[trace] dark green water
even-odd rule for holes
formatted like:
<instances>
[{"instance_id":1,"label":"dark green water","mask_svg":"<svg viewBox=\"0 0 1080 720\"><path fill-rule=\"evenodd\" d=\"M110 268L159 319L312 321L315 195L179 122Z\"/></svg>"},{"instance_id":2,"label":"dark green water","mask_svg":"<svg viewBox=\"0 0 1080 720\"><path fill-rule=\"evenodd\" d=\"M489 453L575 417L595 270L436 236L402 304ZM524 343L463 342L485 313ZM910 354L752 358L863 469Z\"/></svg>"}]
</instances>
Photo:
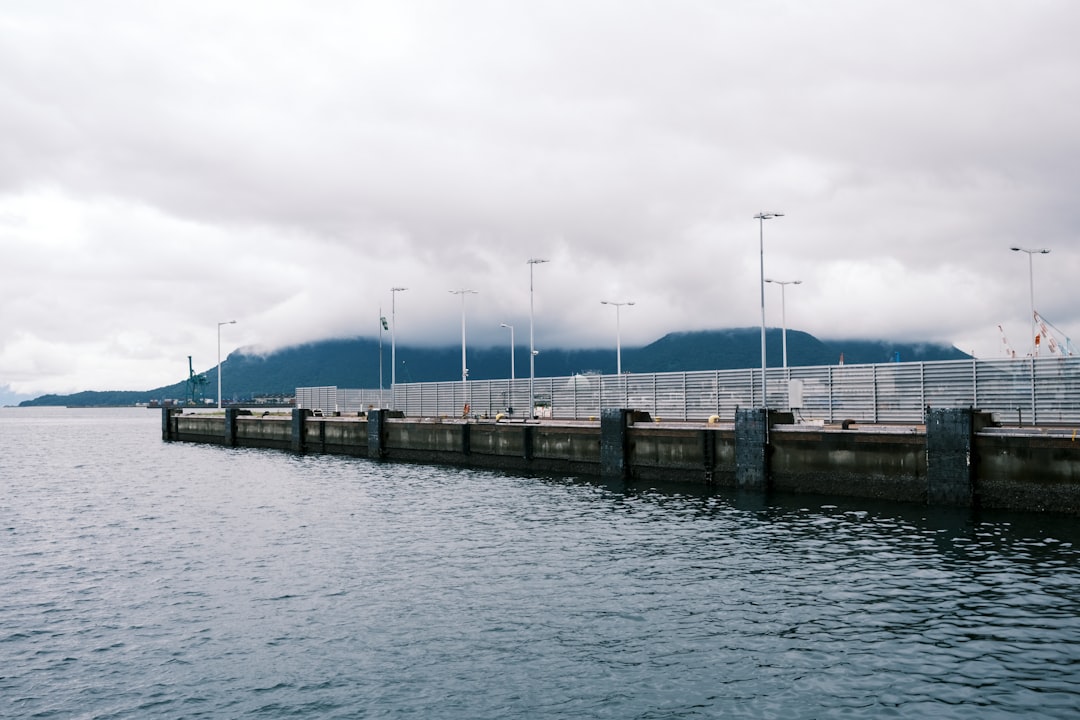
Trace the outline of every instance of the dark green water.
<instances>
[{"instance_id":1,"label":"dark green water","mask_svg":"<svg viewBox=\"0 0 1080 720\"><path fill-rule=\"evenodd\" d=\"M160 442L160 414L144 410L9 410L0 410L0 688L4 717L107 718L797 718L1072 718L1080 707L1080 536L1075 520L1024 515L988 515L801 497L758 502L678 488L624 487L571 479L540 478Z\"/></svg>"}]
</instances>

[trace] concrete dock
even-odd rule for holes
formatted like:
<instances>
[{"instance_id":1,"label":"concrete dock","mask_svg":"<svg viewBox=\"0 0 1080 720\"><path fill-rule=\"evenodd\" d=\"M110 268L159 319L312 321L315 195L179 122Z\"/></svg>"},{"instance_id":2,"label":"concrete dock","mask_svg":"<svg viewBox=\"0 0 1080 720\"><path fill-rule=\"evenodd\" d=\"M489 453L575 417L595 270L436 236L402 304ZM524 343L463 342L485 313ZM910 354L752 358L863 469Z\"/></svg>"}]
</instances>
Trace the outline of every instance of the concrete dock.
<instances>
[{"instance_id":1,"label":"concrete dock","mask_svg":"<svg viewBox=\"0 0 1080 720\"><path fill-rule=\"evenodd\" d=\"M402 417L388 410L375 410L365 415L318 417L303 409L286 414L255 416L230 408L221 413L182 413L173 408L162 408L162 440L284 450L299 453L328 453L383 460L497 469L513 472L589 475L612 479L681 482L763 493L774 491L885 499L938 505L983 507L1080 515L1080 446L1075 428L1006 428L994 426L988 414L965 408L927 409L926 422L918 425L795 425L790 414L758 409L740 410L733 423L655 422L646 414L624 409L605 411L598 421L513 421Z\"/></svg>"}]
</instances>

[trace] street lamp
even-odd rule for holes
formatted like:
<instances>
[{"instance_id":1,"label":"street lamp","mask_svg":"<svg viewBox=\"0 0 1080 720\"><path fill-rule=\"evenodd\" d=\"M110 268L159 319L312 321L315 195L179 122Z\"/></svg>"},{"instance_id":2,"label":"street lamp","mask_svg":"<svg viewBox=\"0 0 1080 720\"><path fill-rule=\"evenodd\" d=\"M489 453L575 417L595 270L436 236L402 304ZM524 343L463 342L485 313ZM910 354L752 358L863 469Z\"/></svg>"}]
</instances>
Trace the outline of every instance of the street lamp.
<instances>
[{"instance_id":1,"label":"street lamp","mask_svg":"<svg viewBox=\"0 0 1080 720\"><path fill-rule=\"evenodd\" d=\"M466 384L468 373L466 361L466 335L465 312L465 296L468 294L477 294L477 291L469 289L449 290L451 294L461 295L461 320L462 342L462 371L463 393L467 388Z\"/></svg>"},{"instance_id":2,"label":"street lamp","mask_svg":"<svg viewBox=\"0 0 1080 720\"><path fill-rule=\"evenodd\" d=\"M515 346L514 339L514 326L505 323L501 323L500 327L510 329L510 367L511 371L510 376L511 381L515 381L515 365L514 350Z\"/></svg>"},{"instance_id":3,"label":"street lamp","mask_svg":"<svg viewBox=\"0 0 1080 720\"><path fill-rule=\"evenodd\" d=\"M783 217L783 213L771 212L760 212L753 217L759 220L759 243L760 265L760 295L761 317L761 365L762 369L761 380L762 407L767 408L766 354L765 298L764 289L764 277L763 226L764 220L779 217Z\"/></svg>"},{"instance_id":4,"label":"street lamp","mask_svg":"<svg viewBox=\"0 0 1080 720\"><path fill-rule=\"evenodd\" d=\"M235 320L217 322L217 374L218 390L217 395L218 403L218 409L222 409L222 389L221 356L221 326L227 324L236 324Z\"/></svg>"},{"instance_id":5,"label":"street lamp","mask_svg":"<svg viewBox=\"0 0 1080 720\"><path fill-rule=\"evenodd\" d=\"M548 262L548 260L539 258L530 258L528 261L530 272L530 372L530 402L529 413L531 418L535 412L535 393L534 389L535 373L535 357L537 353L534 346L534 313L533 270L535 265Z\"/></svg>"},{"instance_id":6,"label":"street lamp","mask_svg":"<svg viewBox=\"0 0 1080 720\"><path fill-rule=\"evenodd\" d=\"M391 336L391 399L392 397L391 406L393 406L393 398L395 390L396 380L396 344L395 339L396 317L396 293L407 290L405 287L393 287L390 289L392 296L392 301L391 324L390 328Z\"/></svg>"},{"instance_id":7,"label":"street lamp","mask_svg":"<svg viewBox=\"0 0 1080 720\"><path fill-rule=\"evenodd\" d=\"M1033 283L1033 263L1032 258L1034 254L1048 254L1051 250L1043 248L1033 249L1017 247L1010 247L1012 251L1022 252L1027 254L1029 258L1029 283L1031 331L1030 335L1032 346L1031 357L1035 358L1038 347L1035 340L1036 336Z\"/></svg>"},{"instance_id":8,"label":"street lamp","mask_svg":"<svg viewBox=\"0 0 1080 720\"><path fill-rule=\"evenodd\" d=\"M620 310L622 306L631 306L636 303L632 301L615 302L611 301L601 301L601 304L614 306L616 308L617 330L617 374L621 377L622 373L621 368L621 338L620 315Z\"/></svg>"},{"instance_id":9,"label":"street lamp","mask_svg":"<svg viewBox=\"0 0 1080 720\"><path fill-rule=\"evenodd\" d=\"M783 357L783 367L786 369L788 365L787 356L786 325L786 306L785 293L786 285L797 285L802 283L802 280L782 281L766 278L765 282L780 285L782 296L782 335Z\"/></svg>"}]
</instances>

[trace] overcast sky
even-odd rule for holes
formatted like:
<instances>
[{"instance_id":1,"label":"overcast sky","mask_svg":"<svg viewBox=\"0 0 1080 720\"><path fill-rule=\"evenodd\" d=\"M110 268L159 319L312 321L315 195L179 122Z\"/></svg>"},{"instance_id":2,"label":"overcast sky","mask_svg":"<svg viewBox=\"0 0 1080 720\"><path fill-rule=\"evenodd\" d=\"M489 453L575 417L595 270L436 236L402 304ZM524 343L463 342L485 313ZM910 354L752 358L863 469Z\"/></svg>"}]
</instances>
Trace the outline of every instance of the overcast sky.
<instances>
[{"instance_id":1,"label":"overcast sky","mask_svg":"<svg viewBox=\"0 0 1080 720\"><path fill-rule=\"evenodd\" d=\"M198 371L214 367L219 321L223 356L239 347L270 349L315 339L377 335L379 313L390 315L392 285L409 288L396 296L397 344L459 344L462 304L449 290L467 288L468 346L501 346L512 324L518 344L528 346L530 256L551 261L535 267L535 346L614 347L616 312L600 300L636 302L620 312L623 345L642 345L674 331L759 325L759 211L786 213L764 223L765 276L803 282L786 290L786 325L823 337L945 341L982 357L1004 357L1001 326L1020 355L1030 346L1028 257L1009 246L1052 249L1034 258L1035 308L1066 334L1080 333L1080 201L1080 4L1073 0L630 0L278 1L3 0L0 20L0 390L32 395L90 389L148 389L185 378L190 354ZM781 326L780 287L766 285L767 324Z\"/></svg>"}]
</instances>

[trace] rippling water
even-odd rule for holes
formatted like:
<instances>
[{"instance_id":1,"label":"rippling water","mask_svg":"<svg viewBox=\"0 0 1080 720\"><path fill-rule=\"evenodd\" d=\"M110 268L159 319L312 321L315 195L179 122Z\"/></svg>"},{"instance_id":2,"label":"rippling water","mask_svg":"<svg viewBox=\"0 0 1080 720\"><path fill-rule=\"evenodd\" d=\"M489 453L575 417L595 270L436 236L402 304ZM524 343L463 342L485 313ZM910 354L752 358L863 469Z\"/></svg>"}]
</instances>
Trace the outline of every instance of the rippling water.
<instances>
[{"instance_id":1,"label":"rippling water","mask_svg":"<svg viewBox=\"0 0 1080 720\"><path fill-rule=\"evenodd\" d=\"M920 507L792 498L744 502L731 495L619 485L160 442L160 415L150 410L0 410L0 701L3 717L110 718L384 718L880 718L1077 717L1080 706L1080 540L1075 520L928 510Z\"/></svg>"}]
</instances>

